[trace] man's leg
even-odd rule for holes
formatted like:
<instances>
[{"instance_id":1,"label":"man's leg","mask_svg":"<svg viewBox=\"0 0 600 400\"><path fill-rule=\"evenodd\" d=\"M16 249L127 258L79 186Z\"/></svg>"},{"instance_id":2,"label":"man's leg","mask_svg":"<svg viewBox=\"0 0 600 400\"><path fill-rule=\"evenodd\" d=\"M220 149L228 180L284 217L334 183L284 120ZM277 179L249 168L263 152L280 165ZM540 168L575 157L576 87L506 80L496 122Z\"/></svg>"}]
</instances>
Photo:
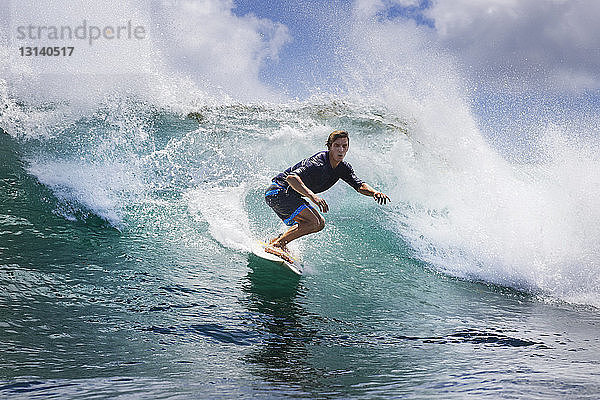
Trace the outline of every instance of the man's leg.
<instances>
[{"instance_id":1,"label":"man's leg","mask_svg":"<svg viewBox=\"0 0 600 400\"><path fill-rule=\"evenodd\" d=\"M307 207L294 217L294 221L298 222L291 227L283 234L279 237L273 240L269 245L283 249L290 242L298 238L308 234L318 232L324 228L325 222L322 216L314 208Z\"/></svg>"}]
</instances>

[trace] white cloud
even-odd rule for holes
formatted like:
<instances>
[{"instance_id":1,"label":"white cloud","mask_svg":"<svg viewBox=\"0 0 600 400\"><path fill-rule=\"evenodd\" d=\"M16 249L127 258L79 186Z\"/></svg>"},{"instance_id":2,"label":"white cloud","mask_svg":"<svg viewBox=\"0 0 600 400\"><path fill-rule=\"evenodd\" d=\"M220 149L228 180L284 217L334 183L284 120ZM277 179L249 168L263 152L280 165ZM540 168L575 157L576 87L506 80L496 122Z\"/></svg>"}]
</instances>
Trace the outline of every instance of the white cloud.
<instances>
[{"instance_id":1,"label":"white cloud","mask_svg":"<svg viewBox=\"0 0 600 400\"><path fill-rule=\"evenodd\" d=\"M222 88L226 92L245 98L260 97L274 95L273 91L260 82L259 75L260 70L268 60L277 60L278 54L282 47L291 39L287 29L284 25L250 15L238 16L231 12L234 6L232 1L207 0L199 1L186 0L164 4L159 8L153 9L153 20L157 21L155 28L158 34L155 40L175 69L183 71L201 82L210 82L210 85Z\"/></svg>"},{"instance_id":2,"label":"white cloud","mask_svg":"<svg viewBox=\"0 0 600 400\"><path fill-rule=\"evenodd\" d=\"M575 91L600 88L600 25L596 22L600 13L600 3L596 0L490 0L486 1L470 0L436 0L425 15L434 20L437 39L443 46L453 52L479 81L486 79L496 87L514 91L545 88L554 91Z\"/></svg>"},{"instance_id":3,"label":"white cloud","mask_svg":"<svg viewBox=\"0 0 600 400\"><path fill-rule=\"evenodd\" d=\"M386 8L383 0L357 0L354 5L353 9L355 16L359 19L366 19L370 18L374 16L379 12Z\"/></svg>"},{"instance_id":4,"label":"white cloud","mask_svg":"<svg viewBox=\"0 0 600 400\"><path fill-rule=\"evenodd\" d=\"M587 89L596 90L600 88L600 27L597 20L600 15L600 1L596 0L433 0L429 8L423 10L423 16L433 21L434 27L421 26L421 30L427 33L430 43L453 54L469 78L491 90L517 93L526 91L577 92ZM419 5L417 0L357 0L354 5L355 16L364 21L368 20L375 21L389 8L397 4L402 6ZM403 18L396 18L390 21L378 21L383 24L404 24L408 21Z\"/></svg>"},{"instance_id":5,"label":"white cloud","mask_svg":"<svg viewBox=\"0 0 600 400\"><path fill-rule=\"evenodd\" d=\"M393 3L397 4L404 7L414 7L419 5L419 0L389 0Z\"/></svg>"}]
</instances>

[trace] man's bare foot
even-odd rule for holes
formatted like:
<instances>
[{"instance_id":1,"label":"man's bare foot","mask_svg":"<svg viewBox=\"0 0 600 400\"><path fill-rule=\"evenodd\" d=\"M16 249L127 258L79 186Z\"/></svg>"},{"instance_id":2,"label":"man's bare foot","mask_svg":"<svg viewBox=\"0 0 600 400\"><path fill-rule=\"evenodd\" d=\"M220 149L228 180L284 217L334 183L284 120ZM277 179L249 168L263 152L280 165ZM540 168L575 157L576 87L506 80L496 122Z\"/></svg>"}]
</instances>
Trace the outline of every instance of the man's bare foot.
<instances>
[{"instance_id":1,"label":"man's bare foot","mask_svg":"<svg viewBox=\"0 0 600 400\"><path fill-rule=\"evenodd\" d=\"M272 243L276 241L284 234L280 233L279 233L276 237L272 238L269 242L269 244L274 244Z\"/></svg>"},{"instance_id":2,"label":"man's bare foot","mask_svg":"<svg viewBox=\"0 0 600 400\"><path fill-rule=\"evenodd\" d=\"M287 252L283 249L279 247L277 247L273 245L267 245L264 250L268 253L273 254L281 258L290 263L293 263L294 261Z\"/></svg>"},{"instance_id":3,"label":"man's bare foot","mask_svg":"<svg viewBox=\"0 0 600 400\"><path fill-rule=\"evenodd\" d=\"M274 243L278 241L278 240L282 235L283 234L279 234L278 236L274 238L269 241L269 245L274 247L282 249L284 252L288 253L289 251L286 245L281 246L280 243Z\"/></svg>"}]
</instances>

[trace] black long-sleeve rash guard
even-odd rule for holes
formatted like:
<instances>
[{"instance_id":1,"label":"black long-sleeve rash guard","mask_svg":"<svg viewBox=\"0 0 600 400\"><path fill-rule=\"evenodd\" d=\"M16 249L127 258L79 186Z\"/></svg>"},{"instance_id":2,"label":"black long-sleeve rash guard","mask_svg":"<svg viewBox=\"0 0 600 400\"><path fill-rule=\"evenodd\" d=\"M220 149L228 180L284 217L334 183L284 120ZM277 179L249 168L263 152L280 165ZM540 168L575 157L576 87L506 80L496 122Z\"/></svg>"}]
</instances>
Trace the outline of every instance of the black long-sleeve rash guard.
<instances>
[{"instance_id":1,"label":"black long-sleeve rash guard","mask_svg":"<svg viewBox=\"0 0 600 400\"><path fill-rule=\"evenodd\" d=\"M314 193L319 193L325 191L330 188L340 179L342 179L356 190L362 185L363 181L357 178L350 164L343 160L335 169L331 167L329 160L329 151L323 151L299 162L276 176L272 181L286 190L290 187L286 180L287 176L294 174L299 176L305 185Z\"/></svg>"}]
</instances>

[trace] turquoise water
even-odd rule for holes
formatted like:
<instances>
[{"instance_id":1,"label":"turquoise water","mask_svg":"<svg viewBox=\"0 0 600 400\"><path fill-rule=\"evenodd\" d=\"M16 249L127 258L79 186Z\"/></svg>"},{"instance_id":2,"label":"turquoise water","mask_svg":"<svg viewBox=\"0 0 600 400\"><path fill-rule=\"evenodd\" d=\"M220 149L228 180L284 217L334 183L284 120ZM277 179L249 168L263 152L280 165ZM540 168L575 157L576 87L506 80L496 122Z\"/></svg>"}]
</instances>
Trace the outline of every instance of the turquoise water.
<instances>
[{"instance_id":1,"label":"turquoise water","mask_svg":"<svg viewBox=\"0 0 600 400\"><path fill-rule=\"evenodd\" d=\"M344 101L311 101L281 105L218 105L195 110L203 117L194 119L181 112L131 99L118 99L93 109L66 114L62 104L35 106L13 103L4 114L1 142L0 229L0 395L13 398L38 396L61 398L106 397L143 398L247 397L268 398L465 398L596 398L599 392L600 356L598 297L594 247L575 255L554 244L554 222L539 223L547 215L529 212L544 204L548 182L534 166L510 164L494 156L488 145L471 143L472 153L459 160L442 137L432 139L399 110ZM327 134L338 126L351 131L349 159L358 175L393 197L390 207L382 207L339 183L325 195L330 207L324 230L296 244L308 273L299 278L250 254L252 238L272 235L284 228L262 200L264 188L275 173L322 148ZM509 193L518 193L523 208L490 207L491 197L510 203ZM478 159L482 169L493 166L493 174L466 173L471 158ZM533 237L524 226L535 225L539 235ZM574 217L566 221L575 226L580 220Z\"/></svg>"}]
</instances>

